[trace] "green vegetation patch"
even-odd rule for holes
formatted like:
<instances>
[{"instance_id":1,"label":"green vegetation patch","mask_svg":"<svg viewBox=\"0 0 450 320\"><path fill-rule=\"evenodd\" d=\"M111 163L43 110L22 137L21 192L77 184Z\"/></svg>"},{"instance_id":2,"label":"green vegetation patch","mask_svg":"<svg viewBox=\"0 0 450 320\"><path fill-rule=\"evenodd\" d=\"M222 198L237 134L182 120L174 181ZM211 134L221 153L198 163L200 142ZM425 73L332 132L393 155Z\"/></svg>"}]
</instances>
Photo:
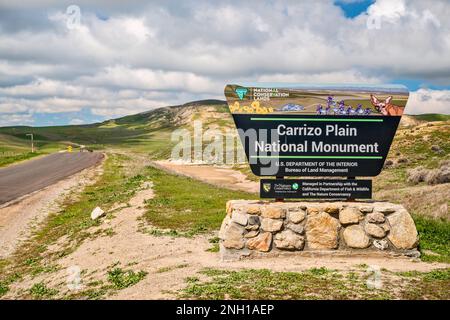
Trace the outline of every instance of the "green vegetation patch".
<instances>
[{"instance_id":1,"label":"green vegetation patch","mask_svg":"<svg viewBox=\"0 0 450 320\"><path fill-rule=\"evenodd\" d=\"M405 277L410 277L421 278L426 281L441 280L446 281L450 281L450 268L446 269L439 269L433 270L429 272L409 271L405 272L398 272L395 274Z\"/></svg>"},{"instance_id":2,"label":"green vegetation patch","mask_svg":"<svg viewBox=\"0 0 450 320\"><path fill-rule=\"evenodd\" d=\"M425 261L433 261L450 263L450 221L428 218L422 216L414 215L414 219L420 238L420 249L422 254L421 258ZM427 253L428 250L432 251L434 254Z\"/></svg>"},{"instance_id":3,"label":"green vegetation patch","mask_svg":"<svg viewBox=\"0 0 450 320\"><path fill-rule=\"evenodd\" d=\"M46 299L50 298L58 293L58 291L54 289L52 289L48 287L44 283L40 282L35 284L29 289L29 293L33 298L38 299Z\"/></svg>"},{"instance_id":4,"label":"green vegetation patch","mask_svg":"<svg viewBox=\"0 0 450 320\"><path fill-rule=\"evenodd\" d=\"M148 273L142 270L136 271L129 269L123 269L119 267L120 261L109 266L105 280L94 280L87 282L85 288L76 292L71 292L63 298L69 300L79 299L96 300L103 299L108 296L115 293L119 290L125 289L136 284L145 278Z\"/></svg>"},{"instance_id":5,"label":"green vegetation patch","mask_svg":"<svg viewBox=\"0 0 450 320\"><path fill-rule=\"evenodd\" d=\"M265 269L254 270L230 271L214 269L205 269L199 273L210 277L209 281L202 282L197 279L187 279L187 287L180 292L180 298L213 299L222 299L226 298L233 299L353 299L362 297L373 299L390 299L390 294L387 290L379 289L368 289L363 277L356 277L352 280L344 279L340 273L324 268L316 268L302 272L275 272Z\"/></svg>"},{"instance_id":6,"label":"green vegetation patch","mask_svg":"<svg viewBox=\"0 0 450 320\"><path fill-rule=\"evenodd\" d=\"M187 286L179 292L179 298L210 299L340 299L450 299L450 292L449 269L432 271L428 273L408 274L399 274L393 275L385 270L381 276L382 281L379 289L369 286L367 280L370 275L363 271L357 272L353 271L345 273L327 269L322 267L310 269L303 272L275 272L264 269L254 270L230 271L214 269L206 269L199 272L210 279L202 281L197 277L190 277L186 279Z\"/></svg>"},{"instance_id":7,"label":"green vegetation patch","mask_svg":"<svg viewBox=\"0 0 450 320\"><path fill-rule=\"evenodd\" d=\"M2 167L13 163L30 159L38 156L44 154L42 153L36 152L32 153L30 152L26 152L28 153L23 153L12 155L4 156L0 156L0 167Z\"/></svg>"},{"instance_id":8,"label":"green vegetation patch","mask_svg":"<svg viewBox=\"0 0 450 320\"><path fill-rule=\"evenodd\" d=\"M91 219L90 214L95 207L99 206L106 211L111 208L114 203L124 203L132 197L144 179L144 176L139 175L128 177L122 169L122 163L127 160L127 157L120 155L110 155L104 165L104 173L99 180L94 185L86 187L79 197L73 200L68 200L61 212L52 214L43 228L37 234L33 242L40 242L47 243L56 240L64 235L69 236L71 239L81 241L90 235L83 231L92 226L98 225L99 221Z\"/></svg>"},{"instance_id":9,"label":"green vegetation patch","mask_svg":"<svg viewBox=\"0 0 450 320\"><path fill-rule=\"evenodd\" d=\"M414 115L413 117L419 120L428 121L428 122L441 121L445 121L450 120L450 115L441 114L437 114L429 113L431 114L426 114Z\"/></svg>"},{"instance_id":10,"label":"green vegetation patch","mask_svg":"<svg viewBox=\"0 0 450 320\"><path fill-rule=\"evenodd\" d=\"M220 251L219 242L220 241L219 237L213 237L208 240L209 243L212 244L212 247L208 248L206 251L211 252L218 252Z\"/></svg>"},{"instance_id":11,"label":"green vegetation patch","mask_svg":"<svg viewBox=\"0 0 450 320\"><path fill-rule=\"evenodd\" d=\"M148 272L142 271L136 272L132 270L124 270L120 268L115 268L112 270L108 271L108 281L113 285L115 289L122 289L127 288L134 285L143 279L144 279Z\"/></svg>"},{"instance_id":12,"label":"green vegetation patch","mask_svg":"<svg viewBox=\"0 0 450 320\"><path fill-rule=\"evenodd\" d=\"M188 264L181 264L177 265L164 267L160 267L162 268L157 269L156 273L163 273L172 271L178 269L185 268L189 266Z\"/></svg>"},{"instance_id":13,"label":"green vegetation patch","mask_svg":"<svg viewBox=\"0 0 450 320\"><path fill-rule=\"evenodd\" d=\"M244 192L223 189L192 179L167 173L157 168L150 167L147 171L149 178L154 184L155 198L146 201L148 211L145 216L151 224L157 227L167 229L172 229L183 232L189 232L191 235L219 228L224 217L226 202L231 199L256 199L255 195Z\"/></svg>"}]
</instances>

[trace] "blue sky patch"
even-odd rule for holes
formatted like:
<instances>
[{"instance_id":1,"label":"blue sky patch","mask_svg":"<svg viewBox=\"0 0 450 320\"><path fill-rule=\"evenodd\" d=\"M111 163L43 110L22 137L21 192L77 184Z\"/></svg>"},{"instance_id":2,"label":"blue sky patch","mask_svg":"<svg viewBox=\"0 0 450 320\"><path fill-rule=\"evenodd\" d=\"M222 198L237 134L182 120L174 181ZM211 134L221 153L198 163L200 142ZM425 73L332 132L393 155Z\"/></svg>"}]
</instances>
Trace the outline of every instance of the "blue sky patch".
<instances>
[{"instance_id":1,"label":"blue sky patch","mask_svg":"<svg viewBox=\"0 0 450 320\"><path fill-rule=\"evenodd\" d=\"M336 5L343 9L344 13L347 18L353 18L365 12L368 8L371 5L376 1L374 0L338 0L336 1L335 2L335 6Z\"/></svg>"}]
</instances>

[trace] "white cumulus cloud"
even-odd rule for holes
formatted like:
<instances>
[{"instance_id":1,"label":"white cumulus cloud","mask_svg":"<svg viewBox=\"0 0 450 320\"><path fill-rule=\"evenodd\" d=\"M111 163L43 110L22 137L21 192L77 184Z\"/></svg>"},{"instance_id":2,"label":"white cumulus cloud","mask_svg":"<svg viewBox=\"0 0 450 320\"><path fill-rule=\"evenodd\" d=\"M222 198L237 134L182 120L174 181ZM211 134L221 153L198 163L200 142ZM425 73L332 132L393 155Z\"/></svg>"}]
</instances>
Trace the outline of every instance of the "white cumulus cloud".
<instances>
[{"instance_id":1,"label":"white cumulus cloud","mask_svg":"<svg viewBox=\"0 0 450 320\"><path fill-rule=\"evenodd\" d=\"M450 2L443 0L376 0L365 13L351 19L347 18L334 0L306 1L283 0L277 1L241 1L233 0L214 2L204 0L129 2L99 0L94 2L81 0L76 2L81 10L80 24L75 28L68 28L66 9L71 3L67 1L24 1L16 2L0 2L0 115L46 113L50 114L76 112L84 110L105 118L149 110L153 108L207 98L223 98L222 89L228 82L250 81L273 82L380 83L404 79L434 87L450 88ZM407 112L448 112L445 99L446 91L421 89L411 94L411 105ZM367 28L367 22L370 17L380 18L379 28ZM11 123L17 123L19 118L11 118ZM425 101L428 93L434 98ZM359 0L346 0L342 2L354 2Z\"/></svg>"}]
</instances>

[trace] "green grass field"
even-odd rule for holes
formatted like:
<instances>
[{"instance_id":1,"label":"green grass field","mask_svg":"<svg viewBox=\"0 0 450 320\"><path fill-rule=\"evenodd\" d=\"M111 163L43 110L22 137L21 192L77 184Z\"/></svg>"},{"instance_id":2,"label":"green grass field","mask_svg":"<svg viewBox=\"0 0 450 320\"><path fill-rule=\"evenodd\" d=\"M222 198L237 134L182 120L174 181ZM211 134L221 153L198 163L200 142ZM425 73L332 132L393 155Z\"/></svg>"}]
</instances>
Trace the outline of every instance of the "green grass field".
<instances>
[{"instance_id":1,"label":"green grass field","mask_svg":"<svg viewBox=\"0 0 450 320\"><path fill-rule=\"evenodd\" d=\"M0 129L0 167L2 167L14 163L27 160L39 156L62 150L66 147L63 143L44 140L40 137L34 141L35 152L31 153L31 145L30 138L25 135L21 136L17 136L5 134L1 134L2 127Z\"/></svg>"},{"instance_id":2,"label":"green grass field","mask_svg":"<svg viewBox=\"0 0 450 320\"><path fill-rule=\"evenodd\" d=\"M155 197L146 203L147 212L146 217L151 224L162 229L171 229L173 234L179 234L192 235L203 232L215 230L219 228L224 216L224 210L226 202L231 199L255 199L256 196L248 193L219 188L199 181L188 178L167 173L159 169L151 167L147 169L148 177L154 184Z\"/></svg>"},{"instance_id":3,"label":"green grass field","mask_svg":"<svg viewBox=\"0 0 450 320\"><path fill-rule=\"evenodd\" d=\"M355 299L383 300L400 299L450 299L450 269L437 270L426 273L419 272L400 274L394 274L388 271L381 271L379 287L371 286L367 280L374 275L363 266L360 270L345 272L340 272L323 268L315 268L300 272L275 272L265 269L250 269L239 271L231 271L216 269L206 269L200 272L201 277L207 280L202 280L198 277L190 277L186 279L186 287L179 292L179 298L198 299L223 299L298 300L336 299L340 300Z\"/></svg>"}]
</instances>

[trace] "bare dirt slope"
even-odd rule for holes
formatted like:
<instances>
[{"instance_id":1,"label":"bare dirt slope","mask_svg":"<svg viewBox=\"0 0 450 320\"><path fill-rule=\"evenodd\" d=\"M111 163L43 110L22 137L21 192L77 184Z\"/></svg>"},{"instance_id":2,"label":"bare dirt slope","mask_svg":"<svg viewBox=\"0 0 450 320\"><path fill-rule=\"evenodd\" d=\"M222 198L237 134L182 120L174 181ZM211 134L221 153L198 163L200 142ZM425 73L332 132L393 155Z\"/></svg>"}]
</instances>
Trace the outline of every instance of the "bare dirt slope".
<instances>
[{"instance_id":1,"label":"bare dirt slope","mask_svg":"<svg viewBox=\"0 0 450 320\"><path fill-rule=\"evenodd\" d=\"M165 160L163 161L155 161L157 166L169 172L186 176L208 183L221 187L230 188L230 189L256 193L259 192L259 183L254 181L249 180L245 174L229 167L221 166L204 165L182 164Z\"/></svg>"}]
</instances>

